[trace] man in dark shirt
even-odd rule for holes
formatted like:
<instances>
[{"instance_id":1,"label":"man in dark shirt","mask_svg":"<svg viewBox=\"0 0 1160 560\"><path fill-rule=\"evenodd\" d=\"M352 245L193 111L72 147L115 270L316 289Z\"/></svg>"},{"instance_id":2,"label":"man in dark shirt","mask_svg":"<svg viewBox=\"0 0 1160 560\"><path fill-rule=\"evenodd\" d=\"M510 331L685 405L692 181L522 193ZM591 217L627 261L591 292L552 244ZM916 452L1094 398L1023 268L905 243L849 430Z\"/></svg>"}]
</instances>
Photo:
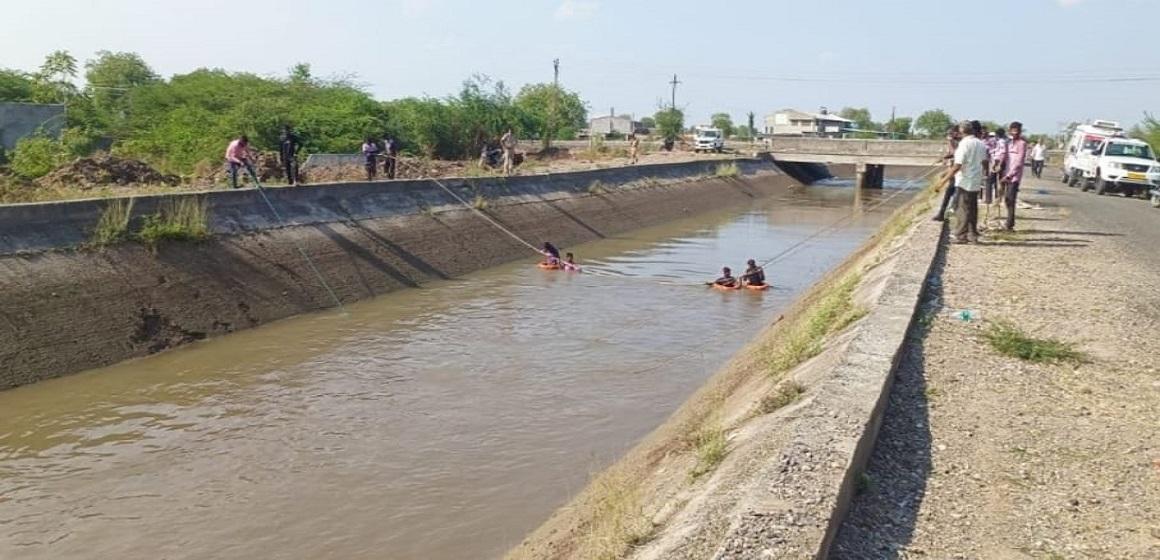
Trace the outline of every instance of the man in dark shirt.
<instances>
[{"instance_id":1,"label":"man in dark shirt","mask_svg":"<svg viewBox=\"0 0 1160 560\"><path fill-rule=\"evenodd\" d=\"M294 133L289 125L285 125L280 140L279 154L286 178L289 184L294 187L298 182L298 164L297 157L301 147L301 143L299 137Z\"/></svg>"},{"instance_id":2,"label":"man in dark shirt","mask_svg":"<svg viewBox=\"0 0 1160 560\"><path fill-rule=\"evenodd\" d=\"M752 286L761 286L765 285L765 276L762 267L757 266L754 259L747 260L747 268L741 279L745 285Z\"/></svg>"},{"instance_id":3,"label":"man in dark shirt","mask_svg":"<svg viewBox=\"0 0 1160 560\"><path fill-rule=\"evenodd\" d=\"M397 165L397 161L399 150L399 141L389 134L384 137L384 173L388 179L394 179L396 175Z\"/></svg>"},{"instance_id":4,"label":"man in dark shirt","mask_svg":"<svg viewBox=\"0 0 1160 560\"><path fill-rule=\"evenodd\" d=\"M714 281L715 284L723 287L732 288L737 286L737 279L731 275L731 268L725 267L722 270L722 276Z\"/></svg>"}]
</instances>

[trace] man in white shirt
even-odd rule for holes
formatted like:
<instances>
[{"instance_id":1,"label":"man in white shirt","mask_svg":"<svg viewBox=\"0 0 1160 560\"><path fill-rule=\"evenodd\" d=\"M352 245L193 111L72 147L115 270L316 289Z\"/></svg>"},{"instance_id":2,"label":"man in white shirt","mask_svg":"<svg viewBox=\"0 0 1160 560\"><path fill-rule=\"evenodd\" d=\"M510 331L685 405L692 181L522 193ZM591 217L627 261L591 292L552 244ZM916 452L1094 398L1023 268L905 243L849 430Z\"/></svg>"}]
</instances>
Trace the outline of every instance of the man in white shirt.
<instances>
[{"instance_id":1,"label":"man in white shirt","mask_svg":"<svg viewBox=\"0 0 1160 560\"><path fill-rule=\"evenodd\" d=\"M1046 146L1044 141L1040 141L1034 145L1031 152L1032 162L1032 171L1036 178L1041 178L1043 168L1045 163L1046 155Z\"/></svg>"},{"instance_id":2,"label":"man in white shirt","mask_svg":"<svg viewBox=\"0 0 1160 560\"><path fill-rule=\"evenodd\" d=\"M952 242L961 243L978 241L977 223L978 219L978 195L984 184L988 154L985 143L978 138L982 131L981 124L977 121L965 121L960 124L960 130L963 136L954 153L953 164L947 175L953 174L958 194L957 215L957 222L954 228Z\"/></svg>"}]
</instances>

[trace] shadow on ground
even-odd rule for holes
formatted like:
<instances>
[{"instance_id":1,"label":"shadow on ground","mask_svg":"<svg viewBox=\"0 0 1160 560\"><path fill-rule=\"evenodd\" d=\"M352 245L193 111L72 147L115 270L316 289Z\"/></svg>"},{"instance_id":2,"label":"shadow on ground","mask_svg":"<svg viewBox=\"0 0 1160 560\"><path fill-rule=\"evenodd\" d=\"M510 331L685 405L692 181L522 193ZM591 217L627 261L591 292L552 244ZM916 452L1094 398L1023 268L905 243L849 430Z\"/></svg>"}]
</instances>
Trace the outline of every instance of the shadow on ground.
<instances>
[{"instance_id":1,"label":"shadow on ground","mask_svg":"<svg viewBox=\"0 0 1160 560\"><path fill-rule=\"evenodd\" d=\"M925 339L931 320L942 311L942 280L947 248L945 244L940 248L919 309L919 314L908 334L906 346L891 389L890 399L870 462L858 485L858 493L831 549L829 557L834 559L901 558L907 545L913 537L918 515L932 467L932 440L929 422L929 405L925 379Z\"/></svg>"}]
</instances>

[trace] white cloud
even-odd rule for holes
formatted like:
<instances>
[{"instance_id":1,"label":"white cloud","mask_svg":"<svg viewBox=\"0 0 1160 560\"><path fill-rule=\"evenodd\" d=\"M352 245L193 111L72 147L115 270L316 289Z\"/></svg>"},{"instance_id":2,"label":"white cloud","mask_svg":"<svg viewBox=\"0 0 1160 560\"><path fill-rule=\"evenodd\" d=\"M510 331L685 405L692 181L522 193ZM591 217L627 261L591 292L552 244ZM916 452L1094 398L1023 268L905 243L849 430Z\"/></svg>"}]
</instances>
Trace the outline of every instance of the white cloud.
<instances>
[{"instance_id":1,"label":"white cloud","mask_svg":"<svg viewBox=\"0 0 1160 560\"><path fill-rule=\"evenodd\" d=\"M554 13L554 18L558 21L562 21L582 19L586 19L592 16L600 7L600 2L589 0L564 0L557 8Z\"/></svg>"}]
</instances>

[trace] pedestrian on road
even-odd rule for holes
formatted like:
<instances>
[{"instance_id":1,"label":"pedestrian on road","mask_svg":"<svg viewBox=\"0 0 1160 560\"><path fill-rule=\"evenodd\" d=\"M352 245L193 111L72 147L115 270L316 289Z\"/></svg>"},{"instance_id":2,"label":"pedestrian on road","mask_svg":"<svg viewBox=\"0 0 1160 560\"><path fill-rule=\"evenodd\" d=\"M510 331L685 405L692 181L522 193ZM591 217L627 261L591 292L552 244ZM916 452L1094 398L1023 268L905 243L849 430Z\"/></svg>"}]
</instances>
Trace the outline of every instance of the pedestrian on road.
<instances>
[{"instance_id":1,"label":"pedestrian on road","mask_svg":"<svg viewBox=\"0 0 1160 560\"><path fill-rule=\"evenodd\" d=\"M513 172L515 151L518 141L510 127L501 138L500 142L503 152L503 173L508 176Z\"/></svg>"},{"instance_id":2,"label":"pedestrian on road","mask_svg":"<svg viewBox=\"0 0 1160 560\"><path fill-rule=\"evenodd\" d=\"M396 175L398 154L400 147L399 141L388 134L383 139L385 156L384 161L384 173L387 179L394 179Z\"/></svg>"},{"instance_id":3,"label":"pedestrian on road","mask_svg":"<svg viewBox=\"0 0 1160 560\"><path fill-rule=\"evenodd\" d=\"M1033 173L1036 178L1041 178L1042 173L1045 163L1047 150L1045 141L1040 141L1035 143L1031 151L1032 165L1032 169Z\"/></svg>"},{"instance_id":4,"label":"pedestrian on road","mask_svg":"<svg viewBox=\"0 0 1160 560\"><path fill-rule=\"evenodd\" d=\"M947 210L956 192L954 174L947 174L950 175L939 210L932 219L935 221L943 221ZM943 159L947 165L953 165L953 159L960 137L960 133L957 126L953 126L947 129L946 139L947 141L947 148L944 154Z\"/></svg>"},{"instance_id":5,"label":"pedestrian on road","mask_svg":"<svg viewBox=\"0 0 1160 560\"><path fill-rule=\"evenodd\" d=\"M225 158L227 163L230 186L234 189L238 188L238 182L237 177L239 169L244 166L250 175L252 179L257 178L252 163L252 155L249 149L249 141L247 135L242 135L229 143L225 154Z\"/></svg>"},{"instance_id":6,"label":"pedestrian on road","mask_svg":"<svg viewBox=\"0 0 1160 560\"><path fill-rule=\"evenodd\" d=\"M377 157L381 150L374 138L368 136L361 147L364 160L364 165L368 181L374 181L377 169Z\"/></svg>"},{"instance_id":7,"label":"pedestrian on road","mask_svg":"<svg viewBox=\"0 0 1160 560\"><path fill-rule=\"evenodd\" d=\"M1023 127L1022 123L1016 121L1011 123L1008 129L1007 164L1007 169L1002 180L1004 187L1004 202L1007 210L1005 229L1009 231L1015 230L1015 210L1019 187L1022 179L1027 153L1027 141L1022 137Z\"/></svg>"},{"instance_id":8,"label":"pedestrian on road","mask_svg":"<svg viewBox=\"0 0 1160 560\"><path fill-rule=\"evenodd\" d=\"M633 133L629 135L629 147L630 163L634 166L638 161L638 155L640 142L638 137Z\"/></svg>"},{"instance_id":9,"label":"pedestrian on road","mask_svg":"<svg viewBox=\"0 0 1160 560\"><path fill-rule=\"evenodd\" d=\"M988 137L985 143L987 147L989 156L988 171L984 196L984 203L988 205L992 204L999 181L1006 168L1006 146L1007 140L1004 128L996 128Z\"/></svg>"},{"instance_id":10,"label":"pedestrian on road","mask_svg":"<svg viewBox=\"0 0 1160 560\"><path fill-rule=\"evenodd\" d=\"M957 196L956 225L954 229L952 241L957 243L978 242L978 195L983 186L987 169L985 167L988 156L985 143L977 137L982 134L982 125L977 121L965 121L959 125L962 138L957 147L953 159L953 164L948 172L954 174L958 192Z\"/></svg>"},{"instance_id":11,"label":"pedestrian on road","mask_svg":"<svg viewBox=\"0 0 1160 560\"><path fill-rule=\"evenodd\" d=\"M290 186L295 186L298 182L298 154L301 148L301 143L299 138L293 131L289 125L285 125L280 138L279 155L283 168L286 180Z\"/></svg>"}]
</instances>

